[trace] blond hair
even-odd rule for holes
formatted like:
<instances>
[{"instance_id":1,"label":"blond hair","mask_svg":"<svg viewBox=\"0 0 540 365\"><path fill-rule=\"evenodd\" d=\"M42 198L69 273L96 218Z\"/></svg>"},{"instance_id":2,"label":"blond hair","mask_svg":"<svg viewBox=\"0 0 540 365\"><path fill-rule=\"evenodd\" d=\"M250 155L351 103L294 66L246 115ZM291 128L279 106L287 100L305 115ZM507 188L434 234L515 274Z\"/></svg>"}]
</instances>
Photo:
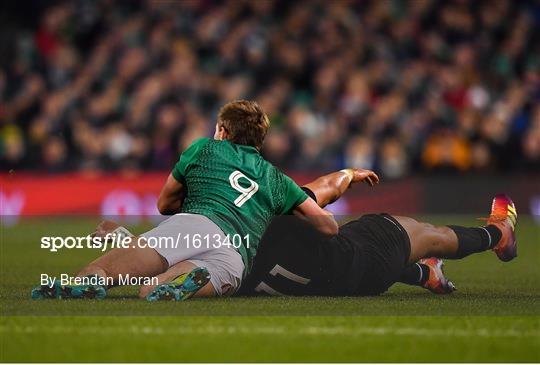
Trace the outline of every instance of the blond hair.
<instances>
[{"instance_id":1,"label":"blond hair","mask_svg":"<svg viewBox=\"0 0 540 365\"><path fill-rule=\"evenodd\" d=\"M227 140L233 143L252 146L261 149L270 124L268 117L258 103L254 101L241 100L237 100L225 104L220 110L218 117L218 126L223 127L228 135Z\"/></svg>"}]
</instances>

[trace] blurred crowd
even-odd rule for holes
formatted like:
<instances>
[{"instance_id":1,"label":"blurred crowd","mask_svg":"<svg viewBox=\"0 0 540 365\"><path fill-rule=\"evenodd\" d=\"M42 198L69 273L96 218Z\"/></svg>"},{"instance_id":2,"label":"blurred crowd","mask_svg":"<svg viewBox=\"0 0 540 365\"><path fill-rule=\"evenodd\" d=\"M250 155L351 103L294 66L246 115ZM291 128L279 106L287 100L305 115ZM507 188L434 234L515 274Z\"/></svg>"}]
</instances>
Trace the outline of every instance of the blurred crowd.
<instances>
[{"instance_id":1,"label":"blurred crowd","mask_svg":"<svg viewBox=\"0 0 540 365\"><path fill-rule=\"evenodd\" d=\"M194 138L212 135L219 106L234 99L256 99L270 116L272 125L262 154L281 168L292 170L325 171L351 166L375 169L387 178L398 178L420 172L473 172L540 171L540 5L534 2L501 0L412 1L242 0L218 1L206 0L148 1L78 0L46 3L34 24L9 29L10 57L4 57L0 71L0 162L3 171L22 169L55 172L71 171L168 170Z\"/></svg>"}]
</instances>

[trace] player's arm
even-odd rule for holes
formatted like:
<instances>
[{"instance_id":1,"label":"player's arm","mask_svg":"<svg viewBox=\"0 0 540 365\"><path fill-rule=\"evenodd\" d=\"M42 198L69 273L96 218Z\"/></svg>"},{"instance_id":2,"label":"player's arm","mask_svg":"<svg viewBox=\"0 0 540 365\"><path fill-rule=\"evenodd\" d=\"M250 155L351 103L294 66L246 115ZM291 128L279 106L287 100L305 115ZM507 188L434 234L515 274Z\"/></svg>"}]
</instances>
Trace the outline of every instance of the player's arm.
<instances>
[{"instance_id":1,"label":"player's arm","mask_svg":"<svg viewBox=\"0 0 540 365\"><path fill-rule=\"evenodd\" d=\"M291 212L295 215L305 219L311 223L316 228L320 231L330 235L338 234L338 225L334 218L332 213L323 209L305 192L290 178L280 172L277 173L276 179L284 190L284 194L285 198L280 210L279 214L290 214Z\"/></svg>"},{"instance_id":2,"label":"player's arm","mask_svg":"<svg viewBox=\"0 0 540 365\"><path fill-rule=\"evenodd\" d=\"M181 207L185 196L185 190L183 184L176 179L173 174L169 174L168 178L161 191L158 199L157 206L160 214L167 215L172 215L180 212Z\"/></svg>"},{"instance_id":3,"label":"player's arm","mask_svg":"<svg viewBox=\"0 0 540 365\"><path fill-rule=\"evenodd\" d=\"M308 198L301 204L294 209L293 213L297 216L301 217L307 220L320 231L326 234L330 235L334 235L338 233L339 227L332 213L323 209L312 199Z\"/></svg>"},{"instance_id":4,"label":"player's arm","mask_svg":"<svg viewBox=\"0 0 540 365\"><path fill-rule=\"evenodd\" d=\"M187 186L185 178L187 172L192 162L196 160L198 155L203 147L209 140L208 138L201 138L194 141L181 155L178 162L175 165L160 193L157 205L159 212L164 215L172 215L180 212L181 207L187 192Z\"/></svg>"},{"instance_id":5,"label":"player's arm","mask_svg":"<svg viewBox=\"0 0 540 365\"><path fill-rule=\"evenodd\" d=\"M353 184L364 181L371 186L379 183L379 177L371 170L349 168L320 177L312 182L305 185L305 187L312 191L316 195L316 200L320 207L324 207L340 198L349 187Z\"/></svg>"}]
</instances>

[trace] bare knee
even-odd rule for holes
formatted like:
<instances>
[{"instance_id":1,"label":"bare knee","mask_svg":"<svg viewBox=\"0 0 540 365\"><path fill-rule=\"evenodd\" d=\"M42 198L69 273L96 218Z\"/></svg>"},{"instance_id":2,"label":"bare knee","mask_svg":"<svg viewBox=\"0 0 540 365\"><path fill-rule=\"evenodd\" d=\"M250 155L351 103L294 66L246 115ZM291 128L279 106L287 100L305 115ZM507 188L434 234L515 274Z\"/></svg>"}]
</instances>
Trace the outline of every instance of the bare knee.
<instances>
[{"instance_id":1,"label":"bare knee","mask_svg":"<svg viewBox=\"0 0 540 365\"><path fill-rule=\"evenodd\" d=\"M439 240L445 245L453 244L451 243L456 240L455 232L450 228L446 226L434 226L435 230L437 231L439 236Z\"/></svg>"},{"instance_id":2,"label":"bare knee","mask_svg":"<svg viewBox=\"0 0 540 365\"><path fill-rule=\"evenodd\" d=\"M445 226L435 226L430 224L426 224L426 230L429 231L430 243L431 249L437 253L440 251L445 251L452 245L455 238L455 233L449 228Z\"/></svg>"}]
</instances>

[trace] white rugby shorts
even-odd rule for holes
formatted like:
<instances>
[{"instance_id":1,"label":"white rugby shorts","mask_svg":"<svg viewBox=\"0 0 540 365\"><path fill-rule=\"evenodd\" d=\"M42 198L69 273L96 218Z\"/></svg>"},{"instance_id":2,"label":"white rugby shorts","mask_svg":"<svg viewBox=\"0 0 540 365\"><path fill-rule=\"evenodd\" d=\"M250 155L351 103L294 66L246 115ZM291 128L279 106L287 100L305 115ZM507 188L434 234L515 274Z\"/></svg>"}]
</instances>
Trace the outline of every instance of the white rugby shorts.
<instances>
[{"instance_id":1,"label":"white rugby shorts","mask_svg":"<svg viewBox=\"0 0 540 365\"><path fill-rule=\"evenodd\" d=\"M217 295L231 295L241 286L244 268L244 264L241 256L232 245L221 245L217 242L226 242L226 234L211 220L204 215L180 213L170 217L151 230L142 234L141 237L145 238L158 253L165 258L170 267L182 261L188 261L199 267L204 267L210 272L210 280L215 290ZM162 239L158 239L166 236L167 240Z\"/></svg>"}]
</instances>

